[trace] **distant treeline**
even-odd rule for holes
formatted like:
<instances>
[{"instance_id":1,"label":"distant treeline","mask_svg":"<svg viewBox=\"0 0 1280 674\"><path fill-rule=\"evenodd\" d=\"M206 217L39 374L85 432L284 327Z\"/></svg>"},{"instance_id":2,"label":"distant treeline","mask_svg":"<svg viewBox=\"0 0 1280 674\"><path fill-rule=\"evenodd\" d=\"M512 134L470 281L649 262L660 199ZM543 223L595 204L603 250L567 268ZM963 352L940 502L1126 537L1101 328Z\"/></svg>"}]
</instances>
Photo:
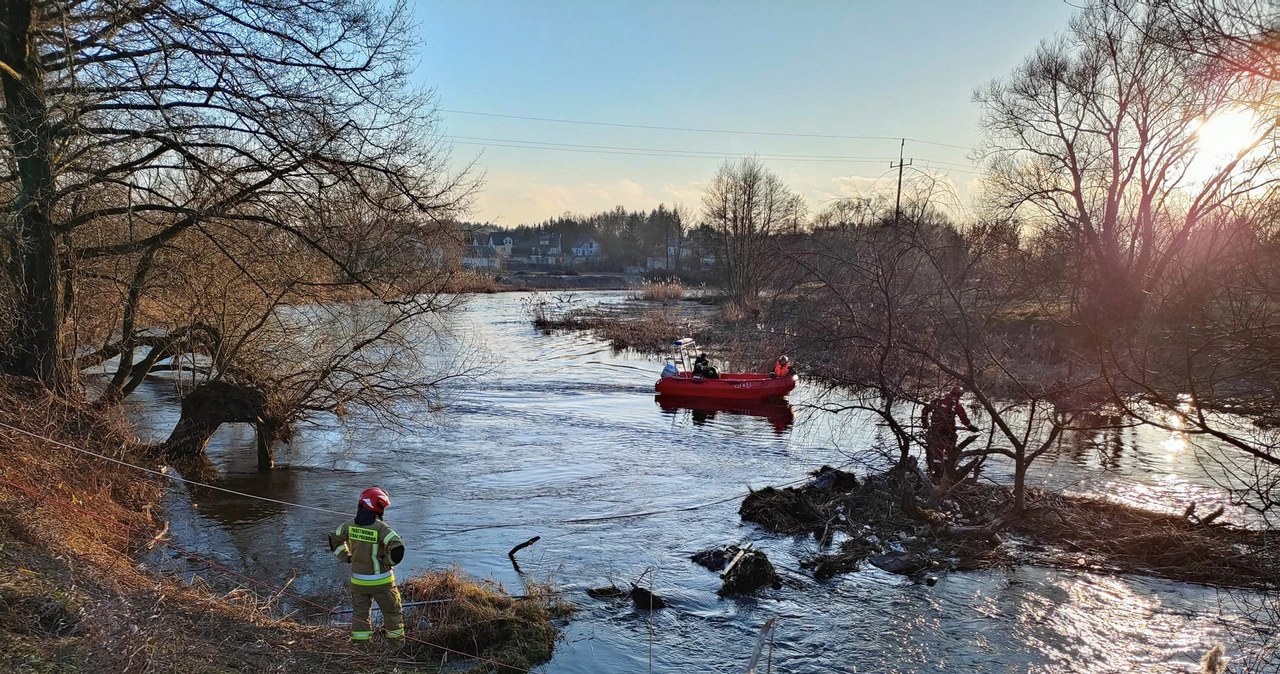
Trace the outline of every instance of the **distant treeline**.
<instances>
[{"instance_id":1,"label":"distant treeline","mask_svg":"<svg viewBox=\"0 0 1280 674\"><path fill-rule=\"evenodd\" d=\"M669 207L665 204L660 204L650 211L629 211L620 205L611 210L590 214L567 213L532 225L524 224L504 229L512 233L517 240L525 240L542 233L558 233L561 237L561 247L567 252L580 242L590 238L599 243L602 257L615 266L645 266L647 258L673 256L672 264L676 255L691 256L695 259L703 252L711 251L710 237L696 228L694 214L682 206ZM468 223L466 227L474 230L485 226L479 223Z\"/></svg>"}]
</instances>

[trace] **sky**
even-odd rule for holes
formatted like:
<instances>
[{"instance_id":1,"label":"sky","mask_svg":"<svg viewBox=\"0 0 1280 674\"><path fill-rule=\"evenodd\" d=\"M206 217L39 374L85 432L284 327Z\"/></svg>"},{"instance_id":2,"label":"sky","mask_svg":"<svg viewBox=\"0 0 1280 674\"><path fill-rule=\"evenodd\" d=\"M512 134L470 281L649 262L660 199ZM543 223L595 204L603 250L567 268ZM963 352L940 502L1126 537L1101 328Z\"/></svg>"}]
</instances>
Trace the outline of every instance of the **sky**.
<instances>
[{"instance_id":1,"label":"sky","mask_svg":"<svg viewBox=\"0 0 1280 674\"><path fill-rule=\"evenodd\" d=\"M972 102L973 89L1011 72L1043 41L1063 32L1076 7L1061 0L1006 0L858 2L847 0L776 2L695 0L630 2L595 0L418 0L412 4L422 44L413 75L417 84L435 89L444 132L452 143L455 169L474 161L484 175L484 187L467 219L507 226L535 223L566 212L590 213L615 207L649 210L660 203L700 208L702 192L724 159L756 154L817 212L843 196L860 196L893 183L900 136L913 170L926 170L951 182L960 204L967 203L978 187L971 149L981 141L980 108Z\"/></svg>"}]
</instances>

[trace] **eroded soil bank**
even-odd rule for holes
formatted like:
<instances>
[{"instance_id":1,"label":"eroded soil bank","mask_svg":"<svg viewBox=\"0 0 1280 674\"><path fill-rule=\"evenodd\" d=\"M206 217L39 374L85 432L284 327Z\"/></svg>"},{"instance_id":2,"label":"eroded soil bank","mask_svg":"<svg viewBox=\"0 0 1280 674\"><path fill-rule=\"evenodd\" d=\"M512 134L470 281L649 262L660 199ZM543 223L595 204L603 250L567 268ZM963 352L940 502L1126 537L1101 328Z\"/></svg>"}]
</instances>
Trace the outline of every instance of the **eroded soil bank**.
<instances>
[{"instance_id":1,"label":"eroded soil bank","mask_svg":"<svg viewBox=\"0 0 1280 674\"><path fill-rule=\"evenodd\" d=\"M233 672L436 672L442 663L463 661L481 671L523 671L549 658L570 608L545 586L533 582L519 601L509 597L501 587L469 579L458 571L432 572L406 582L406 596L435 602L432 611L410 611L409 642L392 654L378 641L368 650L352 647L340 608L265 583L221 565L209 552L185 548L169 540L166 519L157 504L168 487L168 479L84 453L90 452L154 470L162 469L157 457L145 454L121 422L55 396L26 380L5 377L0 382L0 565L9 570L0 581L0 670L10 672L190 672L198 674ZM179 571L161 571L151 561L160 557L183 560Z\"/></svg>"}]
</instances>

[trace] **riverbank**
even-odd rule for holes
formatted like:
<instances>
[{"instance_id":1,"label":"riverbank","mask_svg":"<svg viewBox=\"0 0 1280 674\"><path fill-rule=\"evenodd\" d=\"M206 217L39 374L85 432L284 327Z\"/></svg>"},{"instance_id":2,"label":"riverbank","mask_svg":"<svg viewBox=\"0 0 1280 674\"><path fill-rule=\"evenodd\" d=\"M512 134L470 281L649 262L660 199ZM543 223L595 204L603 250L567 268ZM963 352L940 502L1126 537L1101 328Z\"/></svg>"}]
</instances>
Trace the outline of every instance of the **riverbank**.
<instances>
[{"instance_id":1,"label":"riverbank","mask_svg":"<svg viewBox=\"0 0 1280 674\"><path fill-rule=\"evenodd\" d=\"M331 607L224 567L211 557L169 541L167 519L158 505L169 484L167 478L86 454L90 452L130 464L165 471L155 458L141 453L122 421L52 395L24 379L0 378L0 438L4 459L0 466L0 562L8 571L0 582L0 670L28 672L134 671L252 672L437 672L442 662L468 659L459 653L491 657L501 671L522 671L549 658L567 608L543 585L533 584L532 599L512 601L499 588L469 580L458 572L428 573L405 584L433 588L430 598L458 604L443 618L434 615L430 627L411 622L410 643L398 653L353 648L346 628L331 622ZM444 634L457 644L470 634L468 649L453 648L439 641ZM506 619L503 631L475 627ZM158 565L159 559L184 561L181 565Z\"/></svg>"},{"instance_id":2,"label":"riverbank","mask_svg":"<svg viewBox=\"0 0 1280 674\"><path fill-rule=\"evenodd\" d=\"M628 290L642 287L645 277L637 274L561 272L487 272L468 270L455 275L448 287L449 292L485 294L504 292L524 292L558 290L564 291L581 290Z\"/></svg>"}]
</instances>

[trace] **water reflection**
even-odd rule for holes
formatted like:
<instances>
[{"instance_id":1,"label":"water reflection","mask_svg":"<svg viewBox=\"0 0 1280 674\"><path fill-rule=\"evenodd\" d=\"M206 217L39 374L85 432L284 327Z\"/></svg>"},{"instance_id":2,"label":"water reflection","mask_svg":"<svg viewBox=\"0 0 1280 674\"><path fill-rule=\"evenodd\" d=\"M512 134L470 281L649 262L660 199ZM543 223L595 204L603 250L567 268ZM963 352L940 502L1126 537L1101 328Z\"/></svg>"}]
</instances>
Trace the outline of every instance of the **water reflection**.
<instances>
[{"instance_id":1,"label":"water reflection","mask_svg":"<svg viewBox=\"0 0 1280 674\"><path fill-rule=\"evenodd\" d=\"M253 431L246 426L224 428L209 446L225 487L307 505L300 509L177 487L166 502L175 541L278 587L341 601L346 577L323 543L323 535L346 517L313 509L348 510L359 491L375 483L392 493L391 522L409 546L404 575L458 564L473 574L520 587L505 553L515 544L539 534L541 542L520 554L523 569L567 588L579 609L545 673L648 672L650 648L654 672L742 672L763 621L780 617L773 670L793 674L833 672L1065 672L1171 671L1170 663L1195 661L1211 641L1225 638L1214 590L1165 581L1033 568L950 574L931 587L870 568L821 583L806 579L798 561L816 552L811 539L776 536L742 523L737 510L745 488L788 482L825 463L866 465L886 442L873 414L817 412L820 402L839 409L846 399L802 385L790 396L795 408L654 399L651 389L663 363L637 354L613 354L608 345L583 335L541 336L523 318L519 293L477 298L459 318L462 329L504 359L492 375L455 395L442 424L429 423L427 404L404 428L354 416L341 424L307 425L281 457L289 469L260 474L253 470ZM1033 466L1032 484L1102 496L1117 495L1179 512L1191 498L1208 505L1219 491L1194 451L1167 451L1168 430L1125 427L1101 418L1096 428L1074 435ZM719 578L688 561L696 550L748 539L765 551L790 584L747 600L718 597ZM647 571L661 594L673 599L673 608L651 616L585 598L582 588L633 580ZM163 439L177 419L171 383L151 382L129 400L136 431ZM986 470L997 480L1009 480L1010 464L994 460ZM611 518L574 525L569 518Z\"/></svg>"},{"instance_id":2,"label":"water reflection","mask_svg":"<svg viewBox=\"0 0 1280 674\"><path fill-rule=\"evenodd\" d=\"M289 505L240 496L223 491L194 486L190 488L191 501L204 518L227 526L241 526L268 519L283 513ZM225 489L252 495L269 494L279 501L294 503L309 500L304 490L305 480L301 475L306 470L296 469L279 469L268 471L245 473L226 473L216 476L216 485ZM190 477L189 473L184 472L184 476Z\"/></svg>"},{"instance_id":3,"label":"water reflection","mask_svg":"<svg viewBox=\"0 0 1280 674\"><path fill-rule=\"evenodd\" d=\"M795 421L795 415L789 403L777 401L724 401L657 395L654 399L664 414L678 415L687 411L694 425L701 426L713 422L718 414L738 415L762 418L769 423L776 434L781 434L791 428Z\"/></svg>"}]
</instances>

